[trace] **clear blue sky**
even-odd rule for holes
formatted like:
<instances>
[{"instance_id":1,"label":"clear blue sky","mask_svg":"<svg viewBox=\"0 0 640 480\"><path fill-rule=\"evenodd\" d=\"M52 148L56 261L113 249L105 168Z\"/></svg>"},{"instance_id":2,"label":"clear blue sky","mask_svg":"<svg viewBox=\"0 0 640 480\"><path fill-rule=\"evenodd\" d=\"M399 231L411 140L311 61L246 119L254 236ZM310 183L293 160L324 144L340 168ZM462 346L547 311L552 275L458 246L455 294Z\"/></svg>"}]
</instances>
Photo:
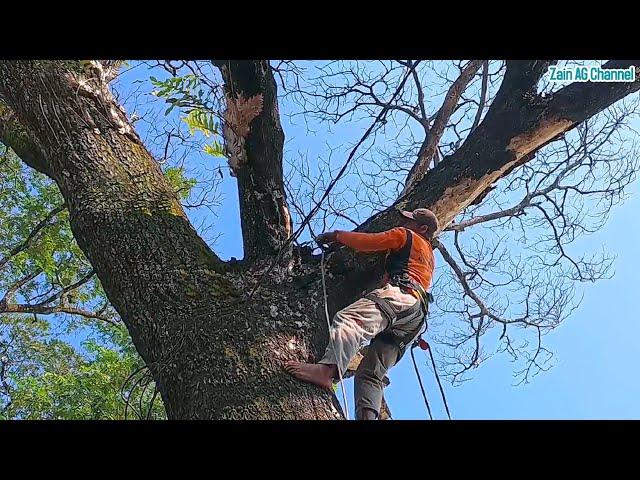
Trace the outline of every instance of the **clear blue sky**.
<instances>
[{"instance_id":1,"label":"clear blue sky","mask_svg":"<svg viewBox=\"0 0 640 480\"><path fill-rule=\"evenodd\" d=\"M640 269L640 251L637 246L640 229L637 223L637 213L640 208L640 191L637 180L628 191L632 195L623 205L615 207L606 226L580 243L585 248L596 251L603 246L617 255L614 278L579 287L586 293L580 307L559 327L546 337L546 346L555 353L555 365L550 371L541 373L527 385L513 386L513 366L504 355L492 357L473 373L473 379L459 387L443 384L454 419L623 419L640 418L640 386L636 371L640 350L640 327L637 321L637 273ZM334 146L343 145L362 134L367 125L359 122L349 125L334 127L329 133L326 126L311 124L316 135L309 135L305 127L283 115L282 122L287 139L286 155L295 155L300 151L306 151L310 162L327 151L327 142ZM427 416L409 354L390 372L391 386L385 390L387 399L395 419L423 419ZM213 247L222 258L242 257L242 246L235 180L226 176L220 188L224 198L214 221L214 232L223 234ZM426 366L427 356L421 351L415 350L435 418L446 418L434 376ZM142 78L142 69L135 69L121 79L121 85L126 88L129 81ZM214 160L205 158L191 159L191 164L203 167ZM349 402L353 410L352 382L348 380ZM202 213L190 213L196 225L201 219ZM438 268L447 268L441 257L437 256ZM345 154L335 154L338 165L344 160ZM280 111L287 111L284 104Z\"/></svg>"}]
</instances>

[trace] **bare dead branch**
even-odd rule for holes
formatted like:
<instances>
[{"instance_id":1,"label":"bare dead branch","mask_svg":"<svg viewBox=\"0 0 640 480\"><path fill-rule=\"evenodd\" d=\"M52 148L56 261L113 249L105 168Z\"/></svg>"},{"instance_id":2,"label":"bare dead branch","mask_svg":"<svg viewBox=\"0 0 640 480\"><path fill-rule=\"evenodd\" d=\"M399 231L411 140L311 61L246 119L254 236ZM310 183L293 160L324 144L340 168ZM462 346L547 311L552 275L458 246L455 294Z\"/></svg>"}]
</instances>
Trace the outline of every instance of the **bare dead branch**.
<instances>
[{"instance_id":1,"label":"bare dead branch","mask_svg":"<svg viewBox=\"0 0 640 480\"><path fill-rule=\"evenodd\" d=\"M420 149L417 160L410 172L408 176L403 190L401 196L413 188L416 183L422 178L427 170L439 143L446 126L451 116L458 105L459 100L464 90L482 65L483 61L479 60L473 60L463 69L459 77L453 82L446 95L443 103L436 115L433 125L429 130L427 135Z\"/></svg>"},{"instance_id":2,"label":"bare dead branch","mask_svg":"<svg viewBox=\"0 0 640 480\"><path fill-rule=\"evenodd\" d=\"M484 60L482 66L483 70L482 77L482 85L481 90L480 101L475 118L470 130L470 133L473 132L480 122L481 117L486 103L487 98L487 94L489 73L489 64L488 60Z\"/></svg>"}]
</instances>

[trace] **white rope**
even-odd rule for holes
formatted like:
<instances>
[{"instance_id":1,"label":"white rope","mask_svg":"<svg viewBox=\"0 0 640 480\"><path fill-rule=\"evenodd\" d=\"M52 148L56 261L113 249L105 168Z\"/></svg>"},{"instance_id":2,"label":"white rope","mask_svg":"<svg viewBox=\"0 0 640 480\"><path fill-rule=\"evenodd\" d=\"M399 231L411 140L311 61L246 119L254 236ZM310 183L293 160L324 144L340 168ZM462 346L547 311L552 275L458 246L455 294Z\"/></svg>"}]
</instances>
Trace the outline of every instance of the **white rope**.
<instances>
[{"instance_id":1,"label":"white rope","mask_svg":"<svg viewBox=\"0 0 640 480\"><path fill-rule=\"evenodd\" d=\"M328 311L327 294L326 288L325 281L324 258L325 254L324 248L321 248L322 253L321 260L322 286L323 290L325 314L329 333L329 337L333 351L335 352L335 348L333 342L333 338L331 335L331 324ZM338 367L338 371L339 379L341 386L344 405L345 406L344 411L346 420L349 420L348 407L346 392L344 385L344 381L342 377L342 367L340 363L342 360L336 357L336 360L339 362Z\"/></svg>"}]
</instances>

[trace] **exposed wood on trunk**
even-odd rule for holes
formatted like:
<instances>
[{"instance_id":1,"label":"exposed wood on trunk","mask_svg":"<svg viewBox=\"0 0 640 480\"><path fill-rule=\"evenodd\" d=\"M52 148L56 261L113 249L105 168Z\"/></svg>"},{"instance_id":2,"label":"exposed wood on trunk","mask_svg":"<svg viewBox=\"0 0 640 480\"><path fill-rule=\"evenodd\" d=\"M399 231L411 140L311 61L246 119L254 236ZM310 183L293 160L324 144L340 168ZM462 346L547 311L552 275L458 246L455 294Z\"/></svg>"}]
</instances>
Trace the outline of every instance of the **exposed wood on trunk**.
<instances>
[{"instance_id":1,"label":"exposed wood on trunk","mask_svg":"<svg viewBox=\"0 0 640 480\"><path fill-rule=\"evenodd\" d=\"M365 222L359 230L368 230L388 226L396 208L412 208L424 206L433 210L438 217L442 229L481 193L506 173L514 165L546 144L623 97L640 88L640 81L621 83L582 83L572 84L545 98L535 95L536 82L546 70L550 62L508 62L506 74L500 89L484 120L453 155L447 157L424 177L411 192L392 207ZM606 63L605 68L615 67L620 68L632 64L639 65L640 61L626 62L615 61Z\"/></svg>"}]
</instances>

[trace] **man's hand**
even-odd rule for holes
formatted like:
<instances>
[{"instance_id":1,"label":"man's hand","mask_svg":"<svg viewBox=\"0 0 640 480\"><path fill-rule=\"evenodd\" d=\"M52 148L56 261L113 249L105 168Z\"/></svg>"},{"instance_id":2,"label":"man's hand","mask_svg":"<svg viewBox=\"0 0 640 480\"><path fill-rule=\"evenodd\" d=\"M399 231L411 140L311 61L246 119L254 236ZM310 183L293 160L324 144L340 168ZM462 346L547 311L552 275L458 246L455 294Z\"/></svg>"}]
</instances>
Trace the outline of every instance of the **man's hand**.
<instances>
[{"instance_id":1,"label":"man's hand","mask_svg":"<svg viewBox=\"0 0 640 480\"><path fill-rule=\"evenodd\" d=\"M337 231L333 231L331 232L326 232L322 233L316 237L316 242L321 245L328 245L337 241Z\"/></svg>"}]
</instances>

